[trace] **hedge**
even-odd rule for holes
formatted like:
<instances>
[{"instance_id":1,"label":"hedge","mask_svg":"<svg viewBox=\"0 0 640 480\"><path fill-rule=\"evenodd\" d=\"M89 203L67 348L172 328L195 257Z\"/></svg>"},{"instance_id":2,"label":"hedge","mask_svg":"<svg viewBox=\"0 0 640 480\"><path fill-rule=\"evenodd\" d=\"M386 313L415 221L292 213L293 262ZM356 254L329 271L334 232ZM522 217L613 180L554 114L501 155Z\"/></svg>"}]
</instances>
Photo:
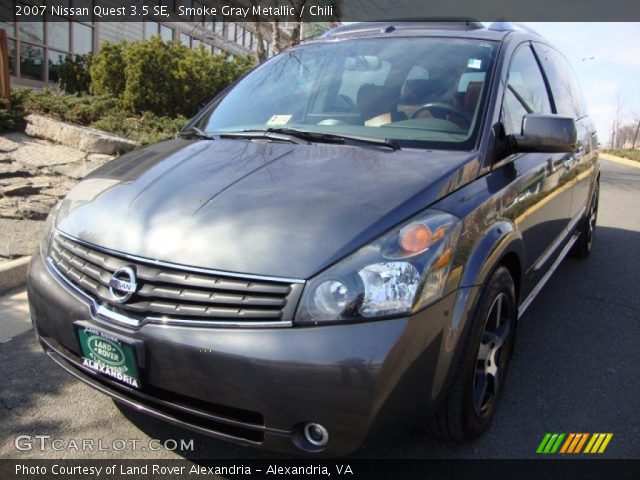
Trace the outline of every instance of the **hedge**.
<instances>
[{"instance_id":1,"label":"hedge","mask_svg":"<svg viewBox=\"0 0 640 480\"><path fill-rule=\"evenodd\" d=\"M254 59L250 57L237 57L229 62L225 54L212 54L202 46L197 49L190 49L176 41L172 42L163 42L157 35L145 41L114 44L106 42L92 60L89 71L91 78L91 92L96 95L106 94L118 99L120 106L126 111L133 113L151 112L160 116L192 116L207 102L253 66Z\"/></svg>"}]
</instances>

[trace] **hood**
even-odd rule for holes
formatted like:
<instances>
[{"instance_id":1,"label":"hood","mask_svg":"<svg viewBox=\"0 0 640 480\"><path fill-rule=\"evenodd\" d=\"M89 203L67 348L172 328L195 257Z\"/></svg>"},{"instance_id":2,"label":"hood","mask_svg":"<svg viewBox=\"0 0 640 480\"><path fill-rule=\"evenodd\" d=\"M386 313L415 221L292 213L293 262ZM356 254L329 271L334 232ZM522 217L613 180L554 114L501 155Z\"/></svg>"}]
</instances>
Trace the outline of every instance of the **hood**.
<instances>
[{"instance_id":1,"label":"hood","mask_svg":"<svg viewBox=\"0 0 640 480\"><path fill-rule=\"evenodd\" d=\"M77 185L63 201L56 226L64 233L99 246L142 257L190 266L250 274L306 279L447 194L477 171L476 157L468 153L401 149L395 152L387 148L318 144L304 145L259 141L217 140L171 140L126 155L103 166Z\"/></svg>"}]
</instances>

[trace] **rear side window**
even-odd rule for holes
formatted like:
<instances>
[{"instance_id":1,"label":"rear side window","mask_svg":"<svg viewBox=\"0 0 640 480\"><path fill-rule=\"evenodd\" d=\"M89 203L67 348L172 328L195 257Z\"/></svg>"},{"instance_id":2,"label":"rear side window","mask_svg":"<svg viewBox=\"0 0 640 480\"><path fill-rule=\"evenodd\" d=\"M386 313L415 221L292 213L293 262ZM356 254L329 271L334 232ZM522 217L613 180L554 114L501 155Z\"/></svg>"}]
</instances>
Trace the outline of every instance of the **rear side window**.
<instances>
[{"instance_id":1,"label":"rear side window","mask_svg":"<svg viewBox=\"0 0 640 480\"><path fill-rule=\"evenodd\" d=\"M579 83L572 68L566 59L560 53L548 46L541 44L535 44L535 49L537 53L548 79L557 113L578 119L588 114L586 106Z\"/></svg>"},{"instance_id":2,"label":"rear side window","mask_svg":"<svg viewBox=\"0 0 640 480\"><path fill-rule=\"evenodd\" d=\"M530 47L526 46L518 49L513 58L509 69L507 89L504 99L503 108L503 123L507 134L521 134L523 116L529 113L551 114L551 106L545 82L535 57Z\"/></svg>"}]
</instances>

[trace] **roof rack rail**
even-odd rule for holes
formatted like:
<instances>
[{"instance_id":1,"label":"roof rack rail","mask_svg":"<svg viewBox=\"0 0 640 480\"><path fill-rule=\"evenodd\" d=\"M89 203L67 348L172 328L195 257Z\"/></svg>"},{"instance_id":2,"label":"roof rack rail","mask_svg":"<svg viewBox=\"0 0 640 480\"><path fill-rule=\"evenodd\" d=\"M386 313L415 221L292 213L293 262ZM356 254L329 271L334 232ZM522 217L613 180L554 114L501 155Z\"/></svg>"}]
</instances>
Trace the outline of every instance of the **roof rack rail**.
<instances>
[{"instance_id":1,"label":"roof rack rail","mask_svg":"<svg viewBox=\"0 0 640 480\"><path fill-rule=\"evenodd\" d=\"M362 22L346 25L342 25L334 28L326 32L323 37L339 36L356 32L379 31L381 30L389 33L397 29L410 29L415 27L448 30L473 30L486 28L484 24L476 19L469 18L449 17L440 17L436 18L388 19L368 22Z\"/></svg>"},{"instance_id":2,"label":"roof rack rail","mask_svg":"<svg viewBox=\"0 0 640 480\"><path fill-rule=\"evenodd\" d=\"M489 30L498 31L519 31L541 36L538 32L531 28L521 23L515 22L500 21L496 21L491 24L488 28Z\"/></svg>"}]
</instances>

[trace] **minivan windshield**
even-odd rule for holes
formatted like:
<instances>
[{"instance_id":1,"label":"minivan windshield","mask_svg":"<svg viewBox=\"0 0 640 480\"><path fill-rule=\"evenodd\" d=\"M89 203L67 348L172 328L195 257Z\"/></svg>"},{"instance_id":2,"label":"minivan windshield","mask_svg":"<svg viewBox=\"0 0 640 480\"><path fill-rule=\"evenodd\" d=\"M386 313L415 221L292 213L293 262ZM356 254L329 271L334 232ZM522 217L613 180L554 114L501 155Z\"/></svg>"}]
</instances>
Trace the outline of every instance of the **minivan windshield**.
<instances>
[{"instance_id":1,"label":"minivan windshield","mask_svg":"<svg viewBox=\"0 0 640 480\"><path fill-rule=\"evenodd\" d=\"M292 133L309 132L340 136L387 140L403 147L458 150L473 149L496 50L496 42L473 39L425 37L403 38L396 37L312 43L286 51L255 69L198 117L192 126L207 134L221 134L231 132L279 131Z\"/></svg>"}]
</instances>

